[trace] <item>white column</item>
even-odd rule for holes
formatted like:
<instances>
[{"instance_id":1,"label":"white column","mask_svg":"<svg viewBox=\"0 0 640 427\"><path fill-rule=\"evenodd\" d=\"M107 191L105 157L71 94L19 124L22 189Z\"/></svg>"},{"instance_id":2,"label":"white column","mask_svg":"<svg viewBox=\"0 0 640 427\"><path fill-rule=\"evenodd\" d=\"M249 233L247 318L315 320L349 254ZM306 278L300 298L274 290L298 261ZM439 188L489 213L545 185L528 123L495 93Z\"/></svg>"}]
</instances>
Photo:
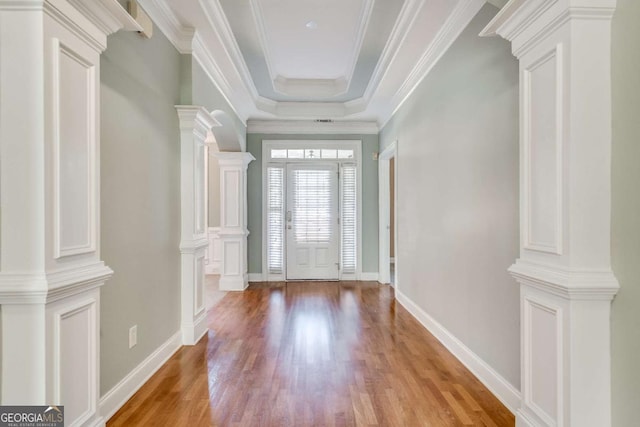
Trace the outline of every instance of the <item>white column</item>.
<instances>
[{"instance_id":1,"label":"white column","mask_svg":"<svg viewBox=\"0 0 640 427\"><path fill-rule=\"evenodd\" d=\"M116 0L0 1L0 124L0 192L2 211L0 222L0 276L2 387L2 405L65 405L65 425L98 425L104 422L97 411L99 395L100 288L113 273L100 259L100 160L100 54L106 47L107 35L123 28L134 30L139 28Z\"/></svg>"},{"instance_id":2,"label":"white column","mask_svg":"<svg viewBox=\"0 0 640 427\"><path fill-rule=\"evenodd\" d=\"M497 34L512 42L513 53L520 59L521 241L520 257L509 270L521 286L521 363L522 401L517 416L517 426L543 426L606 427L611 425L610 358L610 304L619 287L610 267L611 86L610 71L611 20L616 4L615 0L511 0L484 31L483 35Z\"/></svg>"},{"instance_id":3,"label":"white column","mask_svg":"<svg viewBox=\"0 0 640 427\"><path fill-rule=\"evenodd\" d=\"M249 232L247 228L247 168L249 163L256 159L248 152L219 152L214 154L218 159L220 172L220 225L219 236L221 248L221 258L219 286L221 290L238 291L246 290L248 284L247 247L247 239Z\"/></svg>"},{"instance_id":4,"label":"white column","mask_svg":"<svg viewBox=\"0 0 640 427\"><path fill-rule=\"evenodd\" d=\"M181 268L181 325L183 344L192 346L207 332L204 282L204 263L206 250L208 243L206 221L205 167L206 153L205 141L208 131L217 123L203 107L193 106L176 106L180 120L181 140L181 235L180 249L182 261Z\"/></svg>"}]
</instances>

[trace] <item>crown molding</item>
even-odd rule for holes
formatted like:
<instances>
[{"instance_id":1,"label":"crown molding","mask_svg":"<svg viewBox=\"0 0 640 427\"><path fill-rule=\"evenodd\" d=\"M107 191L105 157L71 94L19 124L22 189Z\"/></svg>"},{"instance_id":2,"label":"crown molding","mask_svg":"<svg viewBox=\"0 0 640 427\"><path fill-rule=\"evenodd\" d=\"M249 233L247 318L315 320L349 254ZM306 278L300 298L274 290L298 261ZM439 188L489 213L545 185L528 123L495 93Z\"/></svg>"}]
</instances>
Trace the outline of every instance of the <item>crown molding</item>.
<instances>
[{"instance_id":1,"label":"crown molding","mask_svg":"<svg viewBox=\"0 0 640 427\"><path fill-rule=\"evenodd\" d=\"M239 75L245 88L255 101L259 95L252 78L230 26L219 0L199 0L199 3L211 27L219 39L226 53L231 61L233 67L236 74Z\"/></svg>"},{"instance_id":2,"label":"crown molding","mask_svg":"<svg viewBox=\"0 0 640 427\"><path fill-rule=\"evenodd\" d=\"M192 41L195 35L194 29L182 24L165 0L137 0L139 4L168 39L181 54L192 54Z\"/></svg>"},{"instance_id":3,"label":"crown molding","mask_svg":"<svg viewBox=\"0 0 640 427\"><path fill-rule=\"evenodd\" d=\"M213 84L220 92L230 107L242 122L245 123L257 104L257 100L248 93L237 87L232 86L225 76L228 75L222 69L209 48L202 40L200 33L196 32L193 42L192 56L198 62Z\"/></svg>"},{"instance_id":4,"label":"crown molding","mask_svg":"<svg viewBox=\"0 0 640 427\"><path fill-rule=\"evenodd\" d=\"M306 120L295 121L277 120L249 120L247 124L247 133L278 134L378 134L379 130L376 122L358 121L349 121L321 122Z\"/></svg>"},{"instance_id":5,"label":"crown molding","mask_svg":"<svg viewBox=\"0 0 640 427\"><path fill-rule=\"evenodd\" d=\"M359 99L347 103L352 110L364 110L378 88L383 79L387 74L388 70L398 54L400 47L407 37L409 32L413 27L416 19L426 0L406 0L403 5L398 18L393 28L390 36L378 62L363 96Z\"/></svg>"},{"instance_id":6,"label":"crown molding","mask_svg":"<svg viewBox=\"0 0 640 427\"><path fill-rule=\"evenodd\" d=\"M428 47L398 90L393 96L390 101L390 114L386 114L381 118L382 128L393 116L412 94L418 86L431 71L454 42L477 14L487 1L484 0L463 0L457 4L455 8Z\"/></svg>"}]
</instances>

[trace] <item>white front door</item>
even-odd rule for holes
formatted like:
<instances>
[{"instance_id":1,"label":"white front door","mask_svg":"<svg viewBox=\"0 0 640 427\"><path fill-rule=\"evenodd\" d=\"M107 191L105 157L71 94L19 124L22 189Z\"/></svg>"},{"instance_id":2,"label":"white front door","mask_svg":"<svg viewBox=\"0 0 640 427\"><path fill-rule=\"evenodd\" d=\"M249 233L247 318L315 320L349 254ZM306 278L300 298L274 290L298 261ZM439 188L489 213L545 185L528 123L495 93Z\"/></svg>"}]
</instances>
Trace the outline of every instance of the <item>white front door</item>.
<instances>
[{"instance_id":1,"label":"white front door","mask_svg":"<svg viewBox=\"0 0 640 427\"><path fill-rule=\"evenodd\" d=\"M287 196L286 219L287 249L287 280L311 279L324 280L339 280L339 235L338 216L339 208L338 185L338 164L328 164L316 163L314 164L287 164Z\"/></svg>"}]
</instances>

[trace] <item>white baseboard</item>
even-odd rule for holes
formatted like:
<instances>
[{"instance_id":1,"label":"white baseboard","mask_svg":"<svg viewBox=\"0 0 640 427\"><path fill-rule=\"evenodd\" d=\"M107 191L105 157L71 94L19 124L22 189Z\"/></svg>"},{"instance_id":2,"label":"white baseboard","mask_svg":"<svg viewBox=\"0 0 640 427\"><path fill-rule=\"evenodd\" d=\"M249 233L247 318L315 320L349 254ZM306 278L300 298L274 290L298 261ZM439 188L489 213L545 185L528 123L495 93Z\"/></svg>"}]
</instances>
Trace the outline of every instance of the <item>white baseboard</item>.
<instances>
[{"instance_id":1,"label":"white baseboard","mask_svg":"<svg viewBox=\"0 0 640 427\"><path fill-rule=\"evenodd\" d=\"M225 276L221 275L219 281L219 291L229 291L234 292L239 291L243 291L247 289L249 284L249 278L248 274L237 276Z\"/></svg>"},{"instance_id":2,"label":"white baseboard","mask_svg":"<svg viewBox=\"0 0 640 427\"><path fill-rule=\"evenodd\" d=\"M378 281L379 276L378 272L364 272L360 274L360 279L358 280L365 281ZM274 279L268 279L261 273L248 273L249 282L261 282L268 281ZM277 278L276 281L283 281L284 279Z\"/></svg>"},{"instance_id":3,"label":"white baseboard","mask_svg":"<svg viewBox=\"0 0 640 427\"><path fill-rule=\"evenodd\" d=\"M262 273L250 273L248 274L249 282L261 282L265 281L265 279Z\"/></svg>"},{"instance_id":4,"label":"white baseboard","mask_svg":"<svg viewBox=\"0 0 640 427\"><path fill-rule=\"evenodd\" d=\"M378 281L379 276L378 272L363 272L361 273L360 274L360 280L363 281Z\"/></svg>"},{"instance_id":5,"label":"white baseboard","mask_svg":"<svg viewBox=\"0 0 640 427\"><path fill-rule=\"evenodd\" d=\"M158 348L101 398L99 402L99 412L104 420L109 420L149 379L176 351L182 347L182 336L179 330L168 340Z\"/></svg>"},{"instance_id":6,"label":"white baseboard","mask_svg":"<svg viewBox=\"0 0 640 427\"><path fill-rule=\"evenodd\" d=\"M520 392L489 365L440 324L400 291L396 289L395 295L398 302L410 313L431 333L464 365L495 395L514 415L519 408L521 399Z\"/></svg>"}]
</instances>

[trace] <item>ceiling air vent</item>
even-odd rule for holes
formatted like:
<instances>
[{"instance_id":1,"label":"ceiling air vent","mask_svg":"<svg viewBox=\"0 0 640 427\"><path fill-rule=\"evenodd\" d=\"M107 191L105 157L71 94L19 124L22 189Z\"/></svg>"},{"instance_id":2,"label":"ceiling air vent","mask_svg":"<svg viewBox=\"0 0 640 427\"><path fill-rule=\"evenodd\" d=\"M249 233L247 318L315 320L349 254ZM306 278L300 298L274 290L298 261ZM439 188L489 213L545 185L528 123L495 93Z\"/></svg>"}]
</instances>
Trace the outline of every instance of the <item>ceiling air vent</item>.
<instances>
[{"instance_id":1,"label":"ceiling air vent","mask_svg":"<svg viewBox=\"0 0 640 427\"><path fill-rule=\"evenodd\" d=\"M331 119L316 119L315 122L320 123L333 123L333 120Z\"/></svg>"}]
</instances>

